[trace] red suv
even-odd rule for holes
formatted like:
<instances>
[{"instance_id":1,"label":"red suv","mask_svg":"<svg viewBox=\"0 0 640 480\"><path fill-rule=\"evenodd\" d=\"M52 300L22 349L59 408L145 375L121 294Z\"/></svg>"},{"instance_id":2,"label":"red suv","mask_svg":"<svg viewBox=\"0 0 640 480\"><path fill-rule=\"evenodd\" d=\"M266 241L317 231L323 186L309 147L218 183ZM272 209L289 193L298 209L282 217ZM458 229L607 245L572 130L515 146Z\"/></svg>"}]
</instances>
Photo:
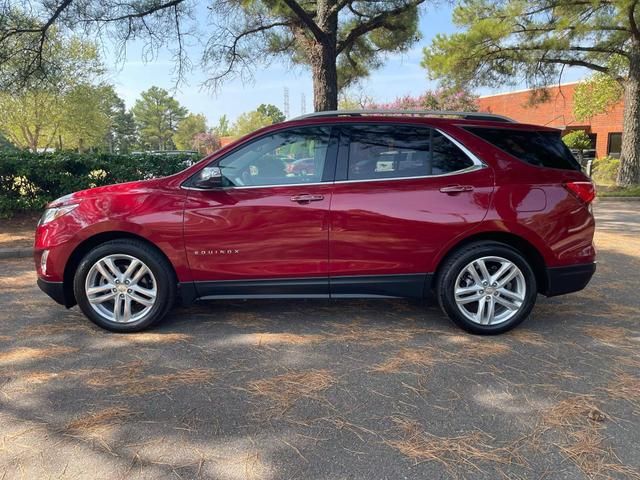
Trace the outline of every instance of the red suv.
<instances>
[{"instance_id":1,"label":"red suv","mask_svg":"<svg viewBox=\"0 0 640 480\"><path fill-rule=\"evenodd\" d=\"M517 123L491 114L443 112L359 112L322 112L261 129L173 176L89 189L60 198L48 206L37 228L34 254L40 288L67 308L77 303L86 316L101 327L118 332L139 331L159 321L178 299L185 305L197 299L272 298L351 298L426 297L434 293L444 311L457 325L471 332L486 334L502 333L523 321L532 311L538 292L549 297L584 289L595 271L594 222L590 206L595 189L561 139L559 130ZM314 169L293 173L284 158L313 158Z\"/></svg>"}]
</instances>

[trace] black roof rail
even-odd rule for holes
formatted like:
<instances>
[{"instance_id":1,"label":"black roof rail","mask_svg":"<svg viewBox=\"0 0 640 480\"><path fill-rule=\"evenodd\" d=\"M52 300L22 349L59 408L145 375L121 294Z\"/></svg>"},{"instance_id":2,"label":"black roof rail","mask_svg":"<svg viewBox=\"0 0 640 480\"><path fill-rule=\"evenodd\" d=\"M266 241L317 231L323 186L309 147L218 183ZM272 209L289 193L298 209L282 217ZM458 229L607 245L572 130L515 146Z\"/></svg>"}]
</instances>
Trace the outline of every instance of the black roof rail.
<instances>
[{"instance_id":1,"label":"black roof rail","mask_svg":"<svg viewBox=\"0 0 640 480\"><path fill-rule=\"evenodd\" d=\"M295 118L292 120L298 120L302 119L341 116L356 117L370 115L395 115L418 116L445 117L459 117L465 119L485 120L515 123L515 120L505 116L484 112L441 111L433 110L389 110L378 109L374 110L339 110L315 112L307 114Z\"/></svg>"}]
</instances>

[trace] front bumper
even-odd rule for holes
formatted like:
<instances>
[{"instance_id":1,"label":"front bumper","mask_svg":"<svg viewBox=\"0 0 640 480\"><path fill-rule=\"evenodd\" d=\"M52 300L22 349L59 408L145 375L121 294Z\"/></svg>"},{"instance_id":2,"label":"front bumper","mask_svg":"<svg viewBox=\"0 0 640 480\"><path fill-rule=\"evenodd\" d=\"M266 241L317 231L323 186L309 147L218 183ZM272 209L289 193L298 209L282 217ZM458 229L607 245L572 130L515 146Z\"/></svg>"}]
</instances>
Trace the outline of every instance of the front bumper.
<instances>
[{"instance_id":1,"label":"front bumper","mask_svg":"<svg viewBox=\"0 0 640 480\"><path fill-rule=\"evenodd\" d=\"M558 267L546 268L546 281L547 279L546 291L540 292L549 297L565 294L581 290L586 287L596 270L596 262L592 263Z\"/></svg>"},{"instance_id":2,"label":"front bumper","mask_svg":"<svg viewBox=\"0 0 640 480\"><path fill-rule=\"evenodd\" d=\"M47 281L41 278L37 278L37 284L40 289L50 297L58 303L68 308L72 306L67 300L67 296L66 296L63 282L57 282Z\"/></svg>"}]
</instances>

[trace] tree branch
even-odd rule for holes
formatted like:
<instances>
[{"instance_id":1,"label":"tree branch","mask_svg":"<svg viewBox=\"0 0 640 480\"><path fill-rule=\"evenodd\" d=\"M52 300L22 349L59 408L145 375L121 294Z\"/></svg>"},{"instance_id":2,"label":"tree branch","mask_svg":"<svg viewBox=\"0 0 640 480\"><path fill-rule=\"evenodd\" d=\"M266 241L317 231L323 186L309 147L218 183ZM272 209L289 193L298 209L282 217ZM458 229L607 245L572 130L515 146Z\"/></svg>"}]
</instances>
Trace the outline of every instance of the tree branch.
<instances>
[{"instance_id":1,"label":"tree branch","mask_svg":"<svg viewBox=\"0 0 640 480\"><path fill-rule=\"evenodd\" d=\"M396 15L402 13L409 8L415 6L422 4L426 0L413 0L395 9L382 13L371 18L368 21L361 23L352 29L349 33L343 40L338 42L337 49L338 55L347 47L351 45L360 37L371 31L384 26L385 22Z\"/></svg>"},{"instance_id":2,"label":"tree branch","mask_svg":"<svg viewBox=\"0 0 640 480\"><path fill-rule=\"evenodd\" d=\"M311 16L294 0L282 0L292 11L309 29L315 37L317 41L322 42L326 41L326 33L319 27Z\"/></svg>"},{"instance_id":3,"label":"tree branch","mask_svg":"<svg viewBox=\"0 0 640 480\"><path fill-rule=\"evenodd\" d=\"M629 7L628 13L630 28L632 33L636 40L636 41L640 41L640 30L637 23L635 19L635 9L638 3L638 0L634 0Z\"/></svg>"}]
</instances>

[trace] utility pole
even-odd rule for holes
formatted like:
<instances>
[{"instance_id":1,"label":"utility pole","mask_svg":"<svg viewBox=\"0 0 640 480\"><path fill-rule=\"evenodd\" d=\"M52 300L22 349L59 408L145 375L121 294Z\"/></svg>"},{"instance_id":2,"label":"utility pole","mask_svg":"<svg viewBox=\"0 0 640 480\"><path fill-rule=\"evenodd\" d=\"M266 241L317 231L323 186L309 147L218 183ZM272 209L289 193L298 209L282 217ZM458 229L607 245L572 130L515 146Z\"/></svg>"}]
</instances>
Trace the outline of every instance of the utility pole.
<instances>
[{"instance_id":1,"label":"utility pole","mask_svg":"<svg viewBox=\"0 0 640 480\"><path fill-rule=\"evenodd\" d=\"M284 90L284 114L286 119L288 119L290 115L289 96L289 89L285 85Z\"/></svg>"}]
</instances>

